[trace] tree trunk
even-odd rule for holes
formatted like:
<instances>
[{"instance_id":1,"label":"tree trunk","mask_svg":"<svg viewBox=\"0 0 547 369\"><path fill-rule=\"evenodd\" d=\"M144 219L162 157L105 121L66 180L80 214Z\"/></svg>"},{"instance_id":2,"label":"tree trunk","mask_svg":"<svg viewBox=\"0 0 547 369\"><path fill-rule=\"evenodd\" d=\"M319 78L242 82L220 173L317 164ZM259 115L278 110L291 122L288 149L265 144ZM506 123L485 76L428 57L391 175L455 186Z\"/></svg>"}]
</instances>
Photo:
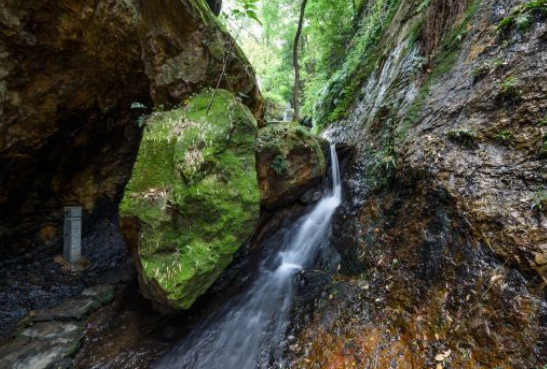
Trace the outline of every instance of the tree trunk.
<instances>
[{"instance_id":1,"label":"tree trunk","mask_svg":"<svg viewBox=\"0 0 547 369\"><path fill-rule=\"evenodd\" d=\"M308 0L302 0L301 8L297 31L295 36L293 48L293 64L295 77L294 86L293 96L294 116L294 121L299 121L300 117L300 96L301 92L300 69L298 50L299 46L299 42L301 37L305 12Z\"/></svg>"}]
</instances>

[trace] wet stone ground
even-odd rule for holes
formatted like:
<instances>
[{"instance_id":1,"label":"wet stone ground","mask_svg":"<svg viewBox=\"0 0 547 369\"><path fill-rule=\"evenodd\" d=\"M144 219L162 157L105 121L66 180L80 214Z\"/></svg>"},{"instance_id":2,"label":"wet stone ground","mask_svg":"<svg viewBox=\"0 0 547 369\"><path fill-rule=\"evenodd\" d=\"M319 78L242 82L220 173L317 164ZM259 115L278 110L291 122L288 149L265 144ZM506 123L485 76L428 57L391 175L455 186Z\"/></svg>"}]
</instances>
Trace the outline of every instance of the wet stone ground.
<instances>
[{"instance_id":1,"label":"wet stone ground","mask_svg":"<svg viewBox=\"0 0 547 369\"><path fill-rule=\"evenodd\" d=\"M62 241L50 246L41 246L34 251L15 258L8 258L4 257L0 261L0 339L6 338L14 328L16 323L32 310L43 310L60 304L65 300L79 295L88 287L100 284L116 284L134 279L134 272L129 255L119 233L114 219L105 219L97 224L98 232L85 235L82 243L84 259L77 271L70 271L62 259Z\"/></svg>"},{"instance_id":2,"label":"wet stone ground","mask_svg":"<svg viewBox=\"0 0 547 369\"><path fill-rule=\"evenodd\" d=\"M29 315L18 323L19 327L4 342L0 343L0 368L30 368L34 369L63 368L73 367L73 361L72 356L77 352L81 345L81 339L86 335L87 329L85 320L103 304L109 303L114 298L115 286L102 284L84 290L81 295L67 300L57 306L44 310L31 311Z\"/></svg>"}]
</instances>

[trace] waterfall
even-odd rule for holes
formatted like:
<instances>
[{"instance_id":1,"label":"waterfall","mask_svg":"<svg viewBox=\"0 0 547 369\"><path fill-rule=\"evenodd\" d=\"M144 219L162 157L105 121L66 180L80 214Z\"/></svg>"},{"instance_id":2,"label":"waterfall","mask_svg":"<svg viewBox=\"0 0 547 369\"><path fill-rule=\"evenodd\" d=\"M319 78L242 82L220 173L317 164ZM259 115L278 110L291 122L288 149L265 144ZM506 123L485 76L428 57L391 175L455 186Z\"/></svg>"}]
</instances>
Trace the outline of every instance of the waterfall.
<instances>
[{"instance_id":1,"label":"waterfall","mask_svg":"<svg viewBox=\"0 0 547 369\"><path fill-rule=\"evenodd\" d=\"M310 213L306 215L296 223L287 242L283 244L275 257L265 259L261 264L258 276L248 291L239 296L235 297L200 324L171 352L158 364L157 369L254 369L262 363L267 361L272 352L276 350L286 333L293 294L293 278L296 273L312 263L321 242L326 236L332 217L342 198L339 164L334 145L331 146L332 187Z\"/></svg>"}]
</instances>

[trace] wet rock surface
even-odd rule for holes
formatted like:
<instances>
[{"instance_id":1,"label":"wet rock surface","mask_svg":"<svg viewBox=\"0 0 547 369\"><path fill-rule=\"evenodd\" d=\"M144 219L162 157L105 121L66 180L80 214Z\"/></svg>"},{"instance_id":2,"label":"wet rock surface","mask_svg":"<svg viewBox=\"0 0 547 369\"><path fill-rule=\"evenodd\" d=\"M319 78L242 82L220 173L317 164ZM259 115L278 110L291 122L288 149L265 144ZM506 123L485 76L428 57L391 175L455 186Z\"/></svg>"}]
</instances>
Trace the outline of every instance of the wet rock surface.
<instances>
[{"instance_id":1,"label":"wet rock surface","mask_svg":"<svg viewBox=\"0 0 547 369\"><path fill-rule=\"evenodd\" d=\"M67 320L80 320L86 317L100 306L100 302L92 298L87 298L72 299L68 300L60 305L48 310L40 311L35 312L32 317L32 320L37 322L44 321L58 320L62 321Z\"/></svg>"},{"instance_id":2,"label":"wet rock surface","mask_svg":"<svg viewBox=\"0 0 547 369\"><path fill-rule=\"evenodd\" d=\"M0 265L0 339L9 335L16 322L25 316L32 310L43 310L56 306L72 296L77 296L90 286L94 286L98 284L115 284L134 279L134 270L129 255L121 237L118 233L117 226L109 222L100 226L105 232L94 236L93 243L89 239L83 243L83 256L91 255L92 259L85 259L85 268L76 272L71 272L66 269L66 264L58 262L63 258L59 254L61 246L54 248L43 248L15 259L4 260ZM97 239L111 246L100 253L93 253Z\"/></svg>"},{"instance_id":3,"label":"wet rock surface","mask_svg":"<svg viewBox=\"0 0 547 369\"><path fill-rule=\"evenodd\" d=\"M261 195L261 205L267 209L274 209L289 205L296 200L308 190L319 183L322 179L326 171L326 163L324 151L328 149L328 142L312 134L305 128L297 124L289 123L276 123L260 129L256 147L257 169ZM313 201L314 194L308 194L309 201Z\"/></svg>"},{"instance_id":4,"label":"wet rock surface","mask_svg":"<svg viewBox=\"0 0 547 369\"><path fill-rule=\"evenodd\" d=\"M296 368L342 368L361 367L392 368L540 368L547 364L547 323L546 276L542 257L547 231L546 215L536 201L547 183L545 158L540 154L547 106L545 82L545 17L540 15L527 30L512 28L502 35L495 27L525 1L468 3L458 16L450 15L454 25L426 18L438 16L442 3L433 1L429 10L416 15L413 2L403 2L382 41L386 57L379 59L376 71L365 80L347 119L332 128L333 138L356 145L355 157L345 176L345 206L334 222L333 242L341 257L340 270L313 303L311 319L295 321L299 332L288 351ZM414 21L428 24L414 45L408 35ZM418 64L421 57L428 57L425 71Z\"/></svg>"},{"instance_id":5,"label":"wet rock surface","mask_svg":"<svg viewBox=\"0 0 547 369\"><path fill-rule=\"evenodd\" d=\"M81 346L81 339L85 336L87 331L83 322L90 314L98 309L102 304L110 302L114 296L114 286L100 285L91 288L85 291L108 291L109 295L105 293L97 294L93 297L80 297L66 300L61 304L50 309L39 311L34 311L19 323L21 327L9 338L0 343L0 368L28 368L37 369L60 368L73 368L73 357Z\"/></svg>"}]
</instances>

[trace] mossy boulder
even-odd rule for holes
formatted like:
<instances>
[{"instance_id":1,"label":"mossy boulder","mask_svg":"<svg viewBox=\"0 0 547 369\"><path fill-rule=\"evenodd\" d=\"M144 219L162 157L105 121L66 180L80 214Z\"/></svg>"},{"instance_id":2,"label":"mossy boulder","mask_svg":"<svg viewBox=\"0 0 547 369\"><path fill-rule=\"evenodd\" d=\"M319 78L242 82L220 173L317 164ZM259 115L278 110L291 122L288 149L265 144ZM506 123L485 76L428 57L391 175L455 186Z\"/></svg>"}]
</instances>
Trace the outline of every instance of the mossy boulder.
<instances>
[{"instance_id":1,"label":"mossy boulder","mask_svg":"<svg viewBox=\"0 0 547 369\"><path fill-rule=\"evenodd\" d=\"M227 90L205 91L191 98L185 107L167 112L156 113L149 119L132 177L127 187L120 211L125 216L138 217L140 225L136 258L141 289L144 296L153 301L156 308L162 312L189 308L198 297L206 291L232 259L233 255L244 241L252 234L259 216L259 195L254 150L257 131L257 124L250 110L242 104Z\"/></svg>"},{"instance_id":2,"label":"mossy boulder","mask_svg":"<svg viewBox=\"0 0 547 369\"><path fill-rule=\"evenodd\" d=\"M323 178L326 169L325 152L329 145L327 141L314 135L305 128L295 123L281 123L270 125L260 130L257 142L257 167L262 206L266 208L276 208L292 203L311 187L315 185Z\"/></svg>"}]
</instances>

